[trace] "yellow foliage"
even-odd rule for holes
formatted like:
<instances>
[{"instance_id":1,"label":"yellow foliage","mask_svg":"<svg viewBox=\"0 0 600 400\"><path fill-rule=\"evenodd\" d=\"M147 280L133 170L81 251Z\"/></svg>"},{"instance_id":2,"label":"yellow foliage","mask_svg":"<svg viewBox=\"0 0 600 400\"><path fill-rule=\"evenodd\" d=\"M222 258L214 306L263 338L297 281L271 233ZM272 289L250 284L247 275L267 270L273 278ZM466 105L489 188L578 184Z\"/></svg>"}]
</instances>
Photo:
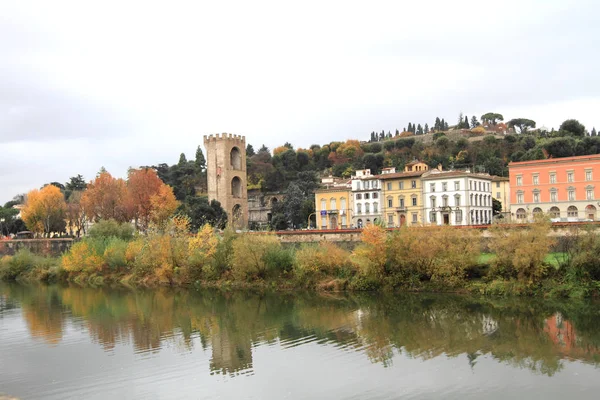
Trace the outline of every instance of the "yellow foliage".
<instances>
[{"instance_id":1,"label":"yellow foliage","mask_svg":"<svg viewBox=\"0 0 600 400\"><path fill-rule=\"evenodd\" d=\"M356 258L357 263L363 273L369 275L383 276L387 257L386 252L386 246L387 234L384 228L378 225L370 225L362 230L361 240L362 244L357 247L353 253Z\"/></svg>"},{"instance_id":2,"label":"yellow foliage","mask_svg":"<svg viewBox=\"0 0 600 400\"><path fill-rule=\"evenodd\" d=\"M350 253L330 242L323 241L317 246L311 246L305 247L296 252L296 268L303 273L323 274L330 275L334 274L336 270L341 268L349 264L350 257Z\"/></svg>"},{"instance_id":3,"label":"yellow foliage","mask_svg":"<svg viewBox=\"0 0 600 400\"><path fill-rule=\"evenodd\" d=\"M40 190L34 189L28 193L26 202L21 212L21 217L28 228L32 231L46 234L64 227L64 221L66 210L66 204L62 193L59 188L53 185L48 185Z\"/></svg>"},{"instance_id":4,"label":"yellow foliage","mask_svg":"<svg viewBox=\"0 0 600 400\"><path fill-rule=\"evenodd\" d=\"M478 126L478 127L471 129L471 133L476 133L474 134L482 135L486 133L486 131L484 127L482 126Z\"/></svg>"},{"instance_id":5,"label":"yellow foliage","mask_svg":"<svg viewBox=\"0 0 600 400\"><path fill-rule=\"evenodd\" d=\"M239 280L251 279L264 277L267 271L267 265L264 257L271 247L280 247L281 245L278 239L274 235L256 234L243 234L234 240L233 245L232 271L235 278Z\"/></svg>"},{"instance_id":6,"label":"yellow foliage","mask_svg":"<svg viewBox=\"0 0 600 400\"><path fill-rule=\"evenodd\" d=\"M218 244L218 239L214 232L213 226L206 224L198 231L197 235L189 240L189 248L190 252L200 252L206 257L212 257L216 253L216 249Z\"/></svg>"},{"instance_id":7,"label":"yellow foliage","mask_svg":"<svg viewBox=\"0 0 600 400\"><path fill-rule=\"evenodd\" d=\"M409 137L415 135L411 132L405 131L400 133L399 137Z\"/></svg>"},{"instance_id":8,"label":"yellow foliage","mask_svg":"<svg viewBox=\"0 0 600 400\"><path fill-rule=\"evenodd\" d=\"M172 189L170 186L162 184L158 189L158 193L150 197L151 211L150 215L152 222L160 226L164 224L175 211L179 205L179 203L176 199Z\"/></svg>"},{"instance_id":9,"label":"yellow foliage","mask_svg":"<svg viewBox=\"0 0 600 400\"><path fill-rule=\"evenodd\" d=\"M95 249L84 240L73 245L68 253L62 256L62 264L64 269L70 272L91 272L100 271L104 264L102 257L96 253Z\"/></svg>"},{"instance_id":10,"label":"yellow foliage","mask_svg":"<svg viewBox=\"0 0 600 400\"><path fill-rule=\"evenodd\" d=\"M125 253L125 258L128 263L132 264L134 263L136 258L141 251L144 246L144 240L140 238L133 241L129 242Z\"/></svg>"}]
</instances>

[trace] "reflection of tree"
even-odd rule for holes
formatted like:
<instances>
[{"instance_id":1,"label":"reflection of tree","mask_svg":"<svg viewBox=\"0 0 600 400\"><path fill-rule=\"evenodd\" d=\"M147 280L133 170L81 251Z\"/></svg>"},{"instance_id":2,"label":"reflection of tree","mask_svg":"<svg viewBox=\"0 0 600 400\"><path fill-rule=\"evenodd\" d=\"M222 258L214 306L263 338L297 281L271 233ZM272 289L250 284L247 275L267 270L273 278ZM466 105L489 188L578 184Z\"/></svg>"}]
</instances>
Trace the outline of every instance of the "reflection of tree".
<instances>
[{"instance_id":1,"label":"reflection of tree","mask_svg":"<svg viewBox=\"0 0 600 400\"><path fill-rule=\"evenodd\" d=\"M168 341L185 349L192 349L194 337L199 337L202 348L211 350L210 368L212 372L234 375L253 368L253 346L263 343L278 343L283 349L314 341L323 345L332 344L341 349L362 352L373 362L390 365L396 353L415 358L430 359L441 355L452 357L465 354L471 368L476 369L478 357L485 356L513 366L551 375L562 369L562 360L566 358L596 363L600 352L600 323L595 305L574 303L556 304L518 299L476 299L458 296L439 295L321 296L302 294L269 294L257 295L243 292L225 293L206 291L199 293L181 290L125 291L69 287L65 288L37 286L33 288L15 285L1 288L7 295L0 295L0 308L13 301L20 303L31 334L52 343L60 342L68 310L74 318L72 323L86 329L93 341L110 350L118 343L131 342L136 352L157 351Z\"/></svg>"}]
</instances>

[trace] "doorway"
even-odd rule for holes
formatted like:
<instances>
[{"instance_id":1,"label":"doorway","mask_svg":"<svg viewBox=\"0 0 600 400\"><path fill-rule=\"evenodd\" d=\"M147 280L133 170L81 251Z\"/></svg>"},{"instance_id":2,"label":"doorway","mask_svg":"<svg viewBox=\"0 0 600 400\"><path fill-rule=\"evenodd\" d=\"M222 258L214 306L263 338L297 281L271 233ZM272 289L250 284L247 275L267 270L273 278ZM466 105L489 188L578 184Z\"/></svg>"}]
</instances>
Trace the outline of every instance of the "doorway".
<instances>
[{"instance_id":1,"label":"doorway","mask_svg":"<svg viewBox=\"0 0 600 400\"><path fill-rule=\"evenodd\" d=\"M449 225L450 217L448 213L444 213L443 216L443 224L445 225Z\"/></svg>"}]
</instances>

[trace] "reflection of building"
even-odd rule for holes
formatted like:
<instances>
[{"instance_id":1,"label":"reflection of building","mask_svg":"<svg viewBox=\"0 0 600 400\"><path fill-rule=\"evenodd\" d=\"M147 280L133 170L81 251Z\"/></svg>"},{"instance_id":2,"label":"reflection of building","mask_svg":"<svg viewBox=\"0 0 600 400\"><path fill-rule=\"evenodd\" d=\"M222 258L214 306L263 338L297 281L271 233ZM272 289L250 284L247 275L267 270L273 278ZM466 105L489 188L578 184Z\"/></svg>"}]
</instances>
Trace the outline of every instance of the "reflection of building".
<instances>
[{"instance_id":1,"label":"reflection of building","mask_svg":"<svg viewBox=\"0 0 600 400\"><path fill-rule=\"evenodd\" d=\"M261 189L250 189L248 192L248 221L250 229L264 229L268 227L272 217L272 208L277 203L283 201L284 195L280 193L264 193L259 190Z\"/></svg>"},{"instance_id":2,"label":"reflection of building","mask_svg":"<svg viewBox=\"0 0 600 400\"><path fill-rule=\"evenodd\" d=\"M242 229L247 227L248 217L247 190L246 155L245 137L238 135L227 134L204 136L204 143L207 153L207 177L209 202L214 199L220 202L223 209L227 212L228 220L235 228Z\"/></svg>"},{"instance_id":3,"label":"reflection of building","mask_svg":"<svg viewBox=\"0 0 600 400\"><path fill-rule=\"evenodd\" d=\"M252 356L251 341L249 338L241 343L232 340L226 330L221 330L211 336L212 350L212 357L210 363L210 370L224 374L233 374L240 371L252 368Z\"/></svg>"},{"instance_id":4,"label":"reflection of building","mask_svg":"<svg viewBox=\"0 0 600 400\"><path fill-rule=\"evenodd\" d=\"M478 225L491 223L492 215L492 209L491 176L487 174L476 174L469 171L442 171L436 169L425 172L422 177L424 212L425 223L437 225Z\"/></svg>"},{"instance_id":5,"label":"reflection of building","mask_svg":"<svg viewBox=\"0 0 600 400\"><path fill-rule=\"evenodd\" d=\"M430 168L424 163L417 161L405 165L404 172L396 173L394 168L384 168L383 173L377 177L382 180L382 187L383 191L382 200L384 219L388 227L395 227L407 225L414 225L421 224L423 220L422 213L423 206L422 197L421 176Z\"/></svg>"},{"instance_id":6,"label":"reflection of building","mask_svg":"<svg viewBox=\"0 0 600 400\"><path fill-rule=\"evenodd\" d=\"M501 214L505 218L510 218L510 186L508 177L492 176L492 194L495 199L501 202L502 206Z\"/></svg>"},{"instance_id":7,"label":"reflection of building","mask_svg":"<svg viewBox=\"0 0 600 400\"><path fill-rule=\"evenodd\" d=\"M351 185L354 205L353 208L354 214L352 220L354 226L360 228L378 222L381 218L381 188L380 181L377 176L372 175L370 169L364 170L357 170L356 175L352 177Z\"/></svg>"},{"instance_id":8,"label":"reflection of building","mask_svg":"<svg viewBox=\"0 0 600 400\"><path fill-rule=\"evenodd\" d=\"M352 200L350 180L328 177L321 180L321 187L315 191L315 209L317 229L343 229L348 228L351 221Z\"/></svg>"},{"instance_id":9,"label":"reflection of building","mask_svg":"<svg viewBox=\"0 0 600 400\"><path fill-rule=\"evenodd\" d=\"M530 220L532 216L538 213L549 213L553 220L573 221L597 219L598 196L600 183L600 155L589 155L572 157L509 163L511 216L517 220L523 222Z\"/></svg>"}]
</instances>

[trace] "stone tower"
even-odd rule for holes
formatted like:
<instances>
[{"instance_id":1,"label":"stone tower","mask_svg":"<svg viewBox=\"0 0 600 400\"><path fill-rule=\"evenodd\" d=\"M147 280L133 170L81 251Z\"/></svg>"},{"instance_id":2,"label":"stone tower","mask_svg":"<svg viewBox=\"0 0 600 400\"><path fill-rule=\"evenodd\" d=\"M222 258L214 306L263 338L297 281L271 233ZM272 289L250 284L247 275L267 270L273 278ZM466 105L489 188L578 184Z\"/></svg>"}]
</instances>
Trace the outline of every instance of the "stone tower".
<instances>
[{"instance_id":1,"label":"stone tower","mask_svg":"<svg viewBox=\"0 0 600 400\"><path fill-rule=\"evenodd\" d=\"M209 201L216 200L220 202L223 209L227 212L229 225L236 229L246 229L248 225L247 173L246 168L246 151L245 136L222 133L214 135L204 136L204 145L206 150L207 168L208 194Z\"/></svg>"}]
</instances>

